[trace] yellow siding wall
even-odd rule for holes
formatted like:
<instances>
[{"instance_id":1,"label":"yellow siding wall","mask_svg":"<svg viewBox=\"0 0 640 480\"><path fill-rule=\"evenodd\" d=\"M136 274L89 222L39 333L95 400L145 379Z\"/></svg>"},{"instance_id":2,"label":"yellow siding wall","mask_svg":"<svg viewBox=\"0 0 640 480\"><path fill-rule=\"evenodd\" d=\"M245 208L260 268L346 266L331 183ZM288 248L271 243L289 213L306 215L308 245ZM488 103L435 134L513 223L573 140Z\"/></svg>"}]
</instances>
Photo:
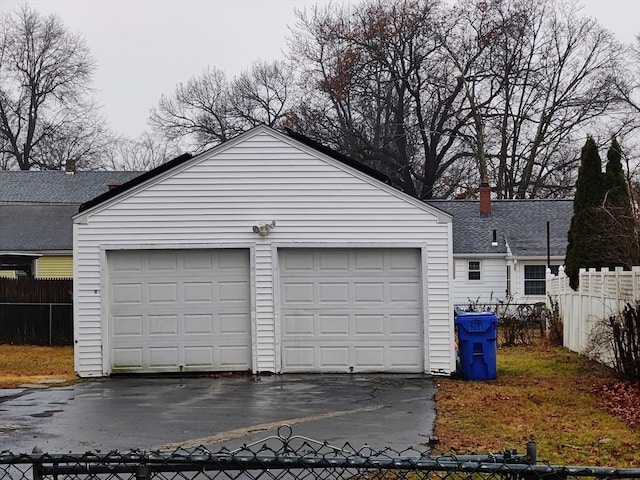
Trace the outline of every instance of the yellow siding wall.
<instances>
[{"instance_id":1,"label":"yellow siding wall","mask_svg":"<svg viewBox=\"0 0 640 480\"><path fill-rule=\"evenodd\" d=\"M16 276L14 271L8 270L0 270L0 278L15 278Z\"/></svg>"},{"instance_id":2,"label":"yellow siding wall","mask_svg":"<svg viewBox=\"0 0 640 480\"><path fill-rule=\"evenodd\" d=\"M36 278L73 278L73 257L70 255L60 255L58 256L44 256L38 259L36 270L37 271Z\"/></svg>"}]
</instances>

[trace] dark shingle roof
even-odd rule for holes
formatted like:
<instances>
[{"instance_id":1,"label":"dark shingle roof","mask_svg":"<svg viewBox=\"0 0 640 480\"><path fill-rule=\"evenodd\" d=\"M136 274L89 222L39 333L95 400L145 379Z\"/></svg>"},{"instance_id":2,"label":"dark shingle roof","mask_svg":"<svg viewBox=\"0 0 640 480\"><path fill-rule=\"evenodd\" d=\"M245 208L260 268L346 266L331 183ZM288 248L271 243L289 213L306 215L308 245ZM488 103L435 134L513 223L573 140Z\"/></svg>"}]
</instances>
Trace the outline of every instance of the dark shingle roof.
<instances>
[{"instance_id":1,"label":"dark shingle roof","mask_svg":"<svg viewBox=\"0 0 640 480\"><path fill-rule=\"evenodd\" d=\"M142 172L122 171L81 171L71 175L61 171L0 171L0 252L30 252L72 250L72 234L73 228L72 217L77 213L80 204L109 191L110 185L122 184L140 175Z\"/></svg>"},{"instance_id":2,"label":"dark shingle roof","mask_svg":"<svg viewBox=\"0 0 640 480\"><path fill-rule=\"evenodd\" d=\"M532 199L530 200L492 200L492 216L484 218L480 216L478 201L464 200L429 200L427 203L448 213L453 216L453 250L455 254L507 254L507 244L515 256L547 256L547 222L550 222L550 252L552 256L563 256L566 251L568 232L573 212L573 200L554 200ZM496 230L498 245L492 247L493 230Z\"/></svg>"},{"instance_id":3,"label":"dark shingle roof","mask_svg":"<svg viewBox=\"0 0 640 480\"><path fill-rule=\"evenodd\" d=\"M72 175L59 171L0 171L0 202L56 203L66 203L79 205L109 190L109 184L122 184L140 175L143 172L121 171L79 171Z\"/></svg>"},{"instance_id":4,"label":"dark shingle roof","mask_svg":"<svg viewBox=\"0 0 640 480\"><path fill-rule=\"evenodd\" d=\"M49 251L72 250L72 233L73 229L72 216L77 212L78 204L38 204L16 203L0 203L0 252Z\"/></svg>"}]
</instances>

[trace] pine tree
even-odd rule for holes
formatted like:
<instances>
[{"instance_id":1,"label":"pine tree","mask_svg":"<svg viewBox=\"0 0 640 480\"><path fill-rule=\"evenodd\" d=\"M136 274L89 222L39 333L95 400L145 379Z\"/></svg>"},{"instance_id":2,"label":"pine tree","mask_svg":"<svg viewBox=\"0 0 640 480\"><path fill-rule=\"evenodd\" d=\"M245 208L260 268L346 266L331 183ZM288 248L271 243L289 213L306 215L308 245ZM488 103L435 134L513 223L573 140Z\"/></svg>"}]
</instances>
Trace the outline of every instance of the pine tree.
<instances>
[{"instance_id":1,"label":"pine tree","mask_svg":"<svg viewBox=\"0 0 640 480\"><path fill-rule=\"evenodd\" d=\"M622 154L620 146L614 136L607 154L607 160L605 180L604 212L602 230L607 239L606 251L604 251L606 263L610 267L622 266L628 268L640 262L640 256L636 226L629 190L621 162Z\"/></svg>"},{"instance_id":2,"label":"pine tree","mask_svg":"<svg viewBox=\"0 0 640 480\"><path fill-rule=\"evenodd\" d=\"M602 207L605 184L601 161L595 140L589 135L582 149L573 208L573 215L570 228L565 261L566 273L570 280L570 285L574 290L578 288L580 268L599 267L603 266L596 252L603 247L601 232L597 225L600 222L594 221L594 215L598 207Z\"/></svg>"}]
</instances>

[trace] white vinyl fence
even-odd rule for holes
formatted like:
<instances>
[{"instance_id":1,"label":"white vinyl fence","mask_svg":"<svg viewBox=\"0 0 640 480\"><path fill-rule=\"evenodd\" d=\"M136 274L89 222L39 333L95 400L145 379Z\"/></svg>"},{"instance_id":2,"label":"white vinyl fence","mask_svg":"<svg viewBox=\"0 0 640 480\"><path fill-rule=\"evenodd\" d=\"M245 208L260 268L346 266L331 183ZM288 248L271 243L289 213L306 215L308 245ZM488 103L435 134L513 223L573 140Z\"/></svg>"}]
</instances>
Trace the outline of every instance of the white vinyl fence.
<instances>
[{"instance_id":1,"label":"white vinyl fence","mask_svg":"<svg viewBox=\"0 0 640 480\"><path fill-rule=\"evenodd\" d=\"M587 345L589 334L593 325L596 320L607 318L622 311L625 305L640 300L640 266L634 266L631 271L623 271L621 267L614 270L605 269L601 271L580 269L579 290L575 292L569 285L569 280L561 266L558 276L549 274L547 278L547 297L558 302L561 317L563 322L563 346L578 353L582 353Z\"/></svg>"}]
</instances>

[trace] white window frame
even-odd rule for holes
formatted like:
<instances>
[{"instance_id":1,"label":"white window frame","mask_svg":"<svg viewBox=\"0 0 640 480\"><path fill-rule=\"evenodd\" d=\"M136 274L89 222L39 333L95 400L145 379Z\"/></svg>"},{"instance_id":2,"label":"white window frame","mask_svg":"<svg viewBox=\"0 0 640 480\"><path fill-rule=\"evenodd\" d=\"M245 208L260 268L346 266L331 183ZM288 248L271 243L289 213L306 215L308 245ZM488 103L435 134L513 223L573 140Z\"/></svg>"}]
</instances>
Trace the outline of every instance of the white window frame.
<instances>
[{"instance_id":1,"label":"white window frame","mask_svg":"<svg viewBox=\"0 0 640 480\"><path fill-rule=\"evenodd\" d=\"M482 268L482 264L480 260L467 260L467 281L472 282L480 282L482 279L482 273L481 275ZM471 278L472 274L477 274L477 278ZM471 268L473 264L477 264L477 268Z\"/></svg>"},{"instance_id":2,"label":"white window frame","mask_svg":"<svg viewBox=\"0 0 640 480\"><path fill-rule=\"evenodd\" d=\"M524 291L526 296L538 296L546 294L546 265L532 264L525 264L524 267L523 278L524 276ZM527 273L528 267L535 267L542 268L545 272L542 278L528 278ZM528 283L530 286L532 281L535 285L544 284L545 290L543 293L532 293L527 291Z\"/></svg>"}]
</instances>

